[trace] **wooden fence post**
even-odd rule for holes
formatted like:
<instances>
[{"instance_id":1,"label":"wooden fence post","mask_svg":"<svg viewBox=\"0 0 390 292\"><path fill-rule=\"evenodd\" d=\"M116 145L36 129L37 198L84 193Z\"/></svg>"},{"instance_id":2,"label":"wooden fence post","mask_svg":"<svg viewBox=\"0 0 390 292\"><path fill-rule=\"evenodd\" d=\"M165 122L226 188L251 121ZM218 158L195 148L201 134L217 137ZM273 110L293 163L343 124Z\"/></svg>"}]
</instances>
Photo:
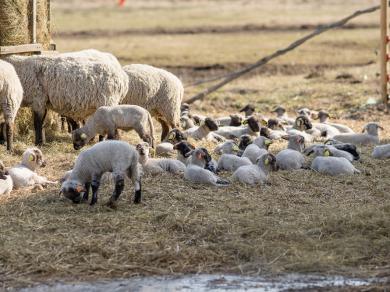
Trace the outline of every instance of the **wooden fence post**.
<instances>
[{"instance_id":1,"label":"wooden fence post","mask_svg":"<svg viewBox=\"0 0 390 292\"><path fill-rule=\"evenodd\" d=\"M383 102L387 107L388 103L388 82L389 82L387 69L388 57L387 49L388 43L388 35L387 37L388 25L387 17L388 9L388 0L381 0L380 25L380 35L381 39L380 44L380 61L381 83L381 95Z\"/></svg>"}]
</instances>

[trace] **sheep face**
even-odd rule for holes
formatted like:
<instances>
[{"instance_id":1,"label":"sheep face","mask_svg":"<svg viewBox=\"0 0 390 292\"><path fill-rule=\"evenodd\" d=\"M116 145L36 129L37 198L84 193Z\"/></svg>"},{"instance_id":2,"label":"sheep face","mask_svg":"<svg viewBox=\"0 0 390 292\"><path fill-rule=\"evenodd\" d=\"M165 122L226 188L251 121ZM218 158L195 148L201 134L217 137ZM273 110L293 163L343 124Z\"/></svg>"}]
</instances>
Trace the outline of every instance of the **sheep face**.
<instances>
[{"instance_id":1,"label":"sheep face","mask_svg":"<svg viewBox=\"0 0 390 292\"><path fill-rule=\"evenodd\" d=\"M39 167L44 167L46 166L46 162L43 158L43 156L42 151L35 147L34 148L30 148L26 150L23 154L23 156L22 160L24 165L26 165L29 169L34 170Z\"/></svg>"},{"instance_id":2,"label":"sheep face","mask_svg":"<svg viewBox=\"0 0 390 292\"><path fill-rule=\"evenodd\" d=\"M253 141L251 136L246 134L247 135L243 135L240 137L239 146L238 144L239 149L244 150L245 150L246 147L252 143L252 141Z\"/></svg>"},{"instance_id":3,"label":"sheep face","mask_svg":"<svg viewBox=\"0 0 390 292\"><path fill-rule=\"evenodd\" d=\"M214 131L218 130L218 126L216 122L212 119L210 118L206 118L204 122L204 123L206 126L210 131Z\"/></svg>"},{"instance_id":4,"label":"sheep face","mask_svg":"<svg viewBox=\"0 0 390 292\"><path fill-rule=\"evenodd\" d=\"M298 109L297 112L298 115L307 117L308 119L311 115L311 111L307 108L300 108L302 109Z\"/></svg>"},{"instance_id":5,"label":"sheep face","mask_svg":"<svg viewBox=\"0 0 390 292\"><path fill-rule=\"evenodd\" d=\"M89 142L89 140L86 133L82 132L82 130L81 129L77 129L72 132L72 134L73 146L75 150L79 150Z\"/></svg>"},{"instance_id":6,"label":"sheep face","mask_svg":"<svg viewBox=\"0 0 390 292\"><path fill-rule=\"evenodd\" d=\"M276 162L276 158L273 154L269 153L270 154L265 154L259 157L256 162L257 162L258 165L260 165L269 171L276 171L279 169Z\"/></svg>"},{"instance_id":7,"label":"sheep face","mask_svg":"<svg viewBox=\"0 0 390 292\"><path fill-rule=\"evenodd\" d=\"M149 144L145 142L141 143L136 145L136 149L141 157L142 156L148 157L149 155Z\"/></svg>"},{"instance_id":8,"label":"sheep face","mask_svg":"<svg viewBox=\"0 0 390 292\"><path fill-rule=\"evenodd\" d=\"M242 122L242 117L238 115L230 115L231 120L230 125L231 126L241 126Z\"/></svg>"},{"instance_id":9,"label":"sheep face","mask_svg":"<svg viewBox=\"0 0 390 292\"><path fill-rule=\"evenodd\" d=\"M280 129L281 130L285 130L285 129L282 124L281 124L279 120L275 119L269 119L267 123L268 128L274 130Z\"/></svg>"},{"instance_id":10,"label":"sheep face","mask_svg":"<svg viewBox=\"0 0 390 292\"><path fill-rule=\"evenodd\" d=\"M182 140L186 140L186 138L185 136L179 129L175 128L168 133L167 139L167 143L168 142L175 144L181 142Z\"/></svg>"},{"instance_id":11,"label":"sheep face","mask_svg":"<svg viewBox=\"0 0 390 292\"><path fill-rule=\"evenodd\" d=\"M195 148L194 146L184 141L183 141L174 145L173 149L178 151L186 158L190 156L190 152Z\"/></svg>"},{"instance_id":12,"label":"sheep face","mask_svg":"<svg viewBox=\"0 0 390 292\"><path fill-rule=\"evenodd\" d=\"M189 104L185 103L182 104L180 110L181 108L181 112L186 111L188 112L190 108Z\"/></svg>"},{"instance_id":13,"label":"sheep face","mask_svg":"<svg viewBox=\"0 0 390 292\"><path fill-rule=\"evenodd\" d=\"M244 121L243 124L248 124L248 125L252 132L258 132L260 131L260 127L258 122L257 121L254 117L250 117Z\"/></svg>"},{"instance_id":14,"label":"sheep face","mask_svg":"<svg viewBox=\"0 0 390 292\"><path fill-rule=\"evenodd\" d=\"M297 117L294 124L294 128L301 131L305 131L311 129L312 129L312 124L309 119L309 118L303 115L301 115Z\"/></svg>"},{"instance_id":15,"label":"sheep face","mask_svg":"<svg viewBox=\"0 0 390 292\"><path fill-rule=\"evenodd\" d=\"M368 123L363 129L362 131L363 133L366 132L371 135L377 136L378 134L378 129L384 130L385 129L378 124L376 123Z\"/></svg>"},{"instance_id":16,"label":"sheep face","mask_svg":"<svg viewBox=\"0 0 390 292\"><path fill-rule=\"evenodd\" d=\"M253 105L249 104L247 105L240 110L239 112L244 112L246 117L248 117L252 115L255 111L255 107Z\"/></svg>"},{"instance_id":17,"label":"sheep face","mask_svg":"<svg viewBox=\"0 0 390 292\"><path fill-rule=\"evenodd\" d=\"M66 198L70 200L74 203L80 203L82 197L81 196L82 193L86 192L85 186L75 180L70 180L64 182L61 187L60 193L62 193Z\"/></svg>"},{"instance_id":18,"label":"sheep face","mask_svg":"<svg viewBox=\"0 0 390 292\"><path fill-rule=\"evenodd\" d=\"M272 111L276 113L278 117L283 116L286 112L285 108L280 106L277 107Z\"/></svg>"},{"instance_id":19,"label":"sheep face","mask_svg":"<svg viewBox=\"0 0 390 292\"><path fill-rule=\"evenodd\" d=\"M319 122L325 122L329 117L330 119L330 116L328 112L321 110L317 113L319 114L315 117L321 121Z\"/></svg>"}]
</instances>

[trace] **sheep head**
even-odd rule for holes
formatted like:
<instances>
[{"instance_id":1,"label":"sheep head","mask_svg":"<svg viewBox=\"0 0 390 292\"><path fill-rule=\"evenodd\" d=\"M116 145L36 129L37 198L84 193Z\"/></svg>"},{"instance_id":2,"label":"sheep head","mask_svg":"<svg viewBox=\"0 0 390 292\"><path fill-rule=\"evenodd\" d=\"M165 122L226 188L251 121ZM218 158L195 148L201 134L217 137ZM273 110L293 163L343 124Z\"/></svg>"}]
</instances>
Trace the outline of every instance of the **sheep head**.
<instances>
[{"instance_id":1,"label":"sheep head","mask_svg":"<svg viewBox=\"0 0 390 292\"><path fill-rule=\"evenodd\" d=\"M80 149L88 143L89 141L87 134L81 129L77 129L72 132L72 136L73 146L75 150L79 150Z\"/></svg>"},{"instance_id":2,"label":"sheep head","mask_svg":"<svg viewBox=\"0 0 390 292\"><path fill-rule=\"evenodd\" d=\"M311 129L312 129L312 124L309 119L309 118L303 115L301 115L297 117L294 124L294 128L301 131L305 131Z\"/></svg>"},{"instance_id":3,"label":"sheep head","mask_svg":"<svg viewBox=\"0 0 390 292\"><path fill-rule=\"evenodd\" d=\"M216 122L212 119L210 118L206 118L204 122L204 124L210 131L214 131L218 130L218 126Z\"/></svg>"},{"instance_id":4,"label":"sheep head","mask_svg":"<svg viewBox=\"0 0 390 292\"><path fill-rule=\"evenodd\" d=\"M86 192L85 186L79 182L75 180L67 180L62 184L60 192L61 193L68 199L72 201L74 203L80 203L81 199L81 194Z\"/></svg>"},{"instance_id":5,"label":"sheep head","mask_svg":"<svg viewBox=\"0 0 390 292\"><path fill-rule=\"evenodd\" d=\"M44 159L43 160L43 155L40 149L33 147L34 148L29 148L23 153L22 158L22 164L28 168L33 171L39 167L45 167L46 163Z\"/></svg>"},{"instance_id":6,"label":"sheep head","mask_svg":"<svg viewBox=\"0 0 390 292\"><path fill-rule=\"evenodd\" d=\"M253 105L249 104L246 105L246 106L242 108L239 112L244 112L246 117L248 117L252 115L255 111L255 107Z\"/></svg>"},{"instance_id":7,"label":"sheep head","mask_svg":"<svg viewBox=\"0 0 390 292\"><path fill-rule=\"evenodd\" d=\"M277 106L272 112L275 112L276 113L278 117L282 116L286 113L286 109L285 108L281 106Z\"/></svg>"},{"instance_id":8,"label":"sheep head","mask_svg":"<svg viewBox=\"0 0 390 292\"><path fill-rule=\"evenodd\" d=\"M241 126L242 122L242 117L240 115L234 114L232 115L230 115L231 120L230 125L231 126Z\"/></svg>"},{"instance_id":9,"label":"sheep head","mask_svg":"<svg viewBox=\"0 0 390 292\"><path fill-rule=\"evenodd\" d=\"M269 153L267 154L265 154L257 158L256 162L261 168L266 169L270 171L276 171L279 169L276 162L276 158L273 154Z\"/></svg>"}]
</instances>

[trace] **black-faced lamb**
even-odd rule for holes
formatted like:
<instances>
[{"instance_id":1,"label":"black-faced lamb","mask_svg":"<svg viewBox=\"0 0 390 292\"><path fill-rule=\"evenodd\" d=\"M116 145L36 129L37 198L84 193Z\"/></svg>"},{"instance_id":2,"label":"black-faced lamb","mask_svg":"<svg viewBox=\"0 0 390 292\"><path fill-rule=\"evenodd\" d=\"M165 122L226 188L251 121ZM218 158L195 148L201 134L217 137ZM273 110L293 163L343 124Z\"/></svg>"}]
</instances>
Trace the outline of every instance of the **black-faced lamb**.
<instances>
[{"instance_id":1,"label":"black-faced lamb","mask_svg":"<svg viewBox=\"0 0 390 292\"><path fill-rule=\"evenodd\" d=\"M149 111L153 117L155 117L162 126L161 140L163 141L168 134L170 128L178 128L180 125L180 108L184 93L184 89L181 81L173 74L165 70L147 65L141 64L133 64L122 67L128 76L128 91L126 96L121 102L121 104L134 104L143 107Z\"/></svg>"},{"instance_id":2,"label":"black-faced lamb","mask_svg":"<svg viewBox=\"0 0 390 292\"><path fill-rule=\"evenodd\" d=\"M254 166L253 164L240 167L233 173L232 180L237 180L244 184L254 185L259 183L262 184L266 182L270 171L276 171L278 168L276 163L276 159L274 155L269 153L266 153L258 158L256 163Z\"/></svg>"},{"instance_id":3,"label":"black-faced lamb","mask_svg":"<svg viewBox=\"0 0 390 292\"><path fill-rule=\"evenodd\" d=\"M155 175L160 174L166 172L170 173L177 174L183 173L186 167L184 163L180 161L175 159L161 158L149 158L149 144L145 142L143 143L137 144L136 148L138 152L139 156L139 162L142 166L142 168L145 174Z\"/></svg>"},{"instance_id":4,"label":"black-faced lamb","mask_svg":"<svg viewBox=\"0 0 390 292\"><path fill-rule=\"evenodd\" d=\"M195 140L201 140L207 138L207 137L211 131L212 132L218 130L218 126L216 122L212 119L211 118L207 118L203 121L202 121L200 126L198 126L185 130L184 133L187 137L191 137Z\"/></svg>"},{"instance_id":5,"label":"black-faced lamb","mask_svg":"<svg viewBox=\"0 0 390 292\"><path fill-rule=\"evenodd\" d=\"M180 142L175 144L173 148L173 149L177 151L177 159L186 165L187 165L190 163L191 157L191 151L195 149L195 147L186 141L182 141Z\"/></svg>"},{"instance_id":6,"label":"black-faced lamb","mask_svg":"<svg viewBox=\"0 0 390 292\"><path fill-rule=\"evenodd\" d=\"M14 122L18 111L23 99L23 88L19 78L16 72L14 67L10 63L0 60L0 110L3 114L5 122L5 134L7 145L7 150L12 151L13 146L13 142Z\"/></svg>"},{"instance_id":7,"label":"black-faced lamb","mask_svg":"<svg viewBox=\"0 0 390 292\"><path fill-rule=\"evenodd\" d=\"M241 126L243 119L243 117L239 115L235 114L233 114L228 117L224 117L216 118L215 120L218 126L234 126L236 127Z\"/></svg>"},{"instance_id":8,"label":"black-faced lamb","mask_svg":"<svg viewBox=\"0 0 390 292\"><path fill-rule=\"evenodd\" d=\"M175 128L170 131L164 141L156 146L156 154L160 156L169 156L170 154L174 153L174 144L178 143L187 139L187 137L183 132L178 129Z\"/></svg>"},{"instance_id":9,"label":"black-faced lamb","mask_svg":"<svg viewBox=\"0 0 390 292\"><path fill-rule=\"evenodd\" d=\"M247 126L237 127L230 127L232 126L220 127L217 131L216 129L215 133L224 137L228 139L234 138L238 138L244 134L248 134L253 136L257 136L260 130L260 127L258 122L254 117L250 117L244 121L243 124Z\"/></svg>"},{"instance_id":10,"label":"black-faced lamb","mask_svg":"<svg viewBox=\"0 0 390 292\"><path fill-rule=\"evenodd\" d=\"M106 172L112 173L115 183L115 189L107 205L114 208L116 203L124 188L124 180L126 176L132 180L135 190L134 203L140 203L141 199L141 174L138 165L139 155L134 147L123 141L107 140L98 143L88 149L82 151L77 158L75 165L70 175L61 187L61 193L67 198L71 200L75 203L79 203L82 200L87 201L89 196L89 188L92 187L92 197L90 205L94 205L97 201L98 197L98 191L102 175Z\"/></svg>"},{"instance_id":11,"label":"black-faced lamb","mask_svg":"<svg viewBox=\"0 0 390 292\"><path fill-rule=\"evenodd\" d=\"M114 139L116 135L116 131L119 129L124 130L135 130L143 141L150 143L154 148L154 128L151 116L147 110L139 106L133 105L119 105L117 106L105 106L99 107L95 113L87 119L86 124L82 127L73 131L72 136L74 148L77 150L81 148L85 145L98 134L103 136L107 135L109 139Z\"/></svg>"}]
</instances>

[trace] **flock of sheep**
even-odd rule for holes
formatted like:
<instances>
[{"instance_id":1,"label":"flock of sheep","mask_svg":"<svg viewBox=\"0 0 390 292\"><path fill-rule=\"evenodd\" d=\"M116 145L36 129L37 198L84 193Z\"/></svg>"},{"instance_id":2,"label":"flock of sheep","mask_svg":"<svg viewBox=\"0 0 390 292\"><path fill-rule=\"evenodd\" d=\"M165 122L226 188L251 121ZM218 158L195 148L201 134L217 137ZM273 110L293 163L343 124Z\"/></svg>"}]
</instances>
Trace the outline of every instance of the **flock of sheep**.
<instances>
[{"instance_id":1,"label":"flock of sheep","mask_svg":"<svg viewBox=\"0 0 390 292\"><path fill-rule=\"evenodd\" d=\"M368 123L360 134L345 125L329 122L329 114L325 111L316 112L303 108L297 111L297 117L290 118L283 107L276 107L274 117L266 117L256 112L254 106L248 105L239 112L226 117L215 118L198 115L191 112L189 105L182 102L184 92L182 83L177 77L167 71L150 66L137 64L122 67L113 55L93 50L87 50L48 57L42 56L11 56L0 62L0 101L5 123L7 149L12 151L14 121L19 108L23 106L32 108L34 120L35 142L38 146L44 142L43 122L48 108L67 118L73 126L72 136L73 146L77 151L99 135L99 142L80 153L72 170L68 171L62 179L61 194L74 202L88 201L91 188L92 192L91 206L96 203L98 191L103 174L108 172L116 187L107 205L114 207L123 190L126 176L131 179L135 188L134 204L141 202L141 176L146 175L156 175L164 172L183 176L187 181L224 187L234 181L252 185L265 183L272 171L282 170L291 171L305 168L329 175L350 175L360 172L352 163L360 158L358 147L362 145L376 145L372 154L376 159L390 158L390 144L381 146L378 131L383 128L376 123ZM38 148L34 147L26 150L19 165L7 169L0 161L0 194L9 193L14 188L35 187L55 183L37 174L36 170L45 164L42 153ZM133 146L119 139L119 130L135 130L143 142ZM288 140L287 148L274 155L267 150L273 141L281 139ZM207 140L218 144L212 152L220 157L217 162L213 159L208 149L192 145L201 140ZM155 143L152 116L160 123L162 128L161 143ZM222 178L217 174L222 171L232 172L230 179ZM315 156L310 166L306 164L305 155ZM173 156L176 152L177 158L156 158L156 156Z\"/></svg>"}]
</instances>

